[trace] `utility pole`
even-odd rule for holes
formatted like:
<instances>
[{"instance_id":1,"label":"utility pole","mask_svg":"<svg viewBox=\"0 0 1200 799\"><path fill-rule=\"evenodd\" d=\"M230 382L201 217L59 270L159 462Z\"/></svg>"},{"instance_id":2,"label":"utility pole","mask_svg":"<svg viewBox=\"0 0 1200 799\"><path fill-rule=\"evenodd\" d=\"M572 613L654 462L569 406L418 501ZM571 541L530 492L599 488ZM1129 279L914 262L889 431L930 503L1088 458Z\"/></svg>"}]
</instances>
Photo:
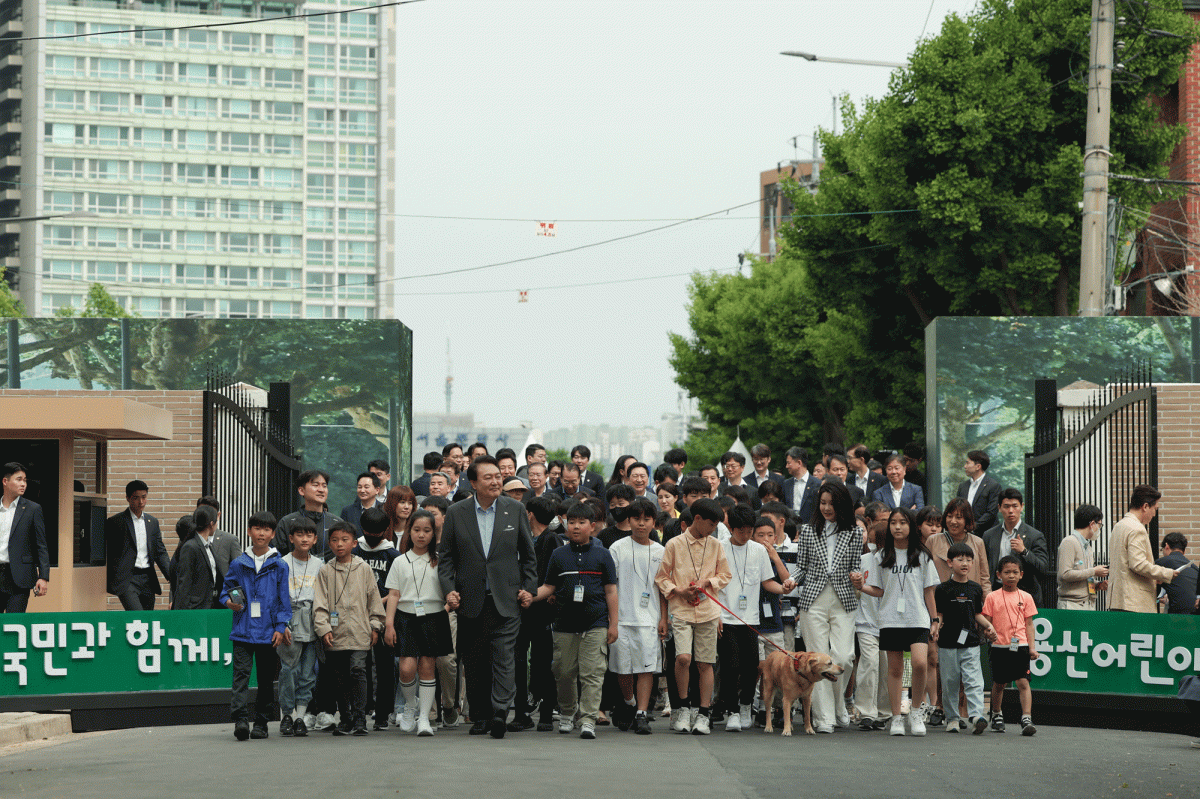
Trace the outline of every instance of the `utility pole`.
<instances>
[{"instance_id":1,"label":"utility pole","mask_svg":"<svg viewBox=\"0 0 1200 799\"><path fill-rule=\"evenodd\" d=\"M1106 302L1104 279L1108 244L1108 184L1112 75L1113 69L1115 0L1093 0L1086 133L1084 153L1082 230L1079 305L1079 316L1102 316Z\"/></svg>"},{"instance_id":2,"label":"utility pole","mask_svg":"<svg viewBox=\"0 0 1200 799\"><path fill-rule=\"evenodd\" d=\"M446 380L445 391L446 413L449 416L451 412L451 402L453 379L452 371L451 348L451 340L447 338Z\"/></svg>"}]
</instances>

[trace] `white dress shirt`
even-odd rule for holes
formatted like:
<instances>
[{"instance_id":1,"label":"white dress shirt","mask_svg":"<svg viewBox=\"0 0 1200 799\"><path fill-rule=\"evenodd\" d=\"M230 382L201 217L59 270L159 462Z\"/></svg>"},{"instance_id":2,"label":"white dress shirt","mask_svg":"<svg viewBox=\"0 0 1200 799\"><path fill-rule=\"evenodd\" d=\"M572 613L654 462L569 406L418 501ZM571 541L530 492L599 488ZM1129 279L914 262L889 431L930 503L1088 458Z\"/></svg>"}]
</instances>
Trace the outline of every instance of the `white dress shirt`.
<instances>
[{"instance_id":1,"label":"white dress shirt","mask_svg":"<svg viewBox=\"0 0 1200 799\"><path fill-rule=\"evenodd\" d=\"M146 526L144 516L138 516L131 513L136 549L136 555L134 567L140 569L144 569L149 568L148 548Z\"/></svg>"},{"instance_id":2,"label":"white dress shirt","mask_svg":"<svg viewBox=\"0 0 1200 799\"><path fill-rule=\"evenodd\" d=\"M974 500L983 479L986 475L986 473L981 473L979 477L971 481L967 497L968 503L973 505Z\"/></svg>"},{"instance_id":3,"label":"white dress shirt","mask_svg":"<svg viewBox=\"0 0 1200 799\"><path fill-rule=\"evenodd\" d=\"M0 501L0 563L10 563L9 550L9 541L11 533L11 529L17 507L19 501L19 497L14 499L10 505L4 506L2 501Z\"/></svg>"}]
</instances>

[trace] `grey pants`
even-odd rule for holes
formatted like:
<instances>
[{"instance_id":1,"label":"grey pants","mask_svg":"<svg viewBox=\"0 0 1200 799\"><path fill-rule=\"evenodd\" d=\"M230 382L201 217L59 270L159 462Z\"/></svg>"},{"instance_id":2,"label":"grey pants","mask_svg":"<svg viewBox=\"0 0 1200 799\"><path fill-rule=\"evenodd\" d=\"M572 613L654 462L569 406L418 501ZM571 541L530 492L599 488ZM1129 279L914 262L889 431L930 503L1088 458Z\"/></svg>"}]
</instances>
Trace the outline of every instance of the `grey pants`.
<instances>
[{"instance_id":1,"label":"grey pants","mask_svg":"<svg viewBox=\"0 0 1200 799\"><path fill-rule=\"evenodd\" d=\"M558 699L563 719L570 719L575 715L577 702L582 723L596 723L600 705L604 677L608 664L607 627L597 627L582 633L570 633L554 632L554 660L553 669L558 691ZM577 687L577 683L582 686L581 692Z\"/></svg>"}]
</instances>

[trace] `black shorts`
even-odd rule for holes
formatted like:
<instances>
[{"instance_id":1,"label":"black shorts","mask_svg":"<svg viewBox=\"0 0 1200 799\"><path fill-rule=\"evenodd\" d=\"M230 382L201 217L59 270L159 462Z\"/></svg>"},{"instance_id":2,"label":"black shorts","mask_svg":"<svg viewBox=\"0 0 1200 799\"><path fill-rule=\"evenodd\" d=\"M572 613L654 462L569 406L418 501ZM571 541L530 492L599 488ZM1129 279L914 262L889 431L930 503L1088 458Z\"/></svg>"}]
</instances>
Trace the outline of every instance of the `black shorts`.
<instances>
[{"instance_id":1,"label":"black shorts","mask_svg":"<svg viewBox=\"0 0 1200 799\"><path fill-rule=\"evenodd\" d=\"M413 614L397 610L394 623L396 634L395 652L398 657L440 657L454 653L448 614L444 610L419 617Z\"/></svg>"},{"instance_id":2,"label":"black shorts","mask_svg":"<svg viewBox=\"0 0 1200 799\"><path fill-rule=\"evenodd\" d=\"M879 651L908 652L913 644L929 644L929 633L928 628L882 628L879 633Z\"/></svg>"},{"instance_id":3,"label":"black shorts","mask_svg":"<svg viewBox=\"0 0 1200 799\"><path fill-rule=\"evenodd\" d=\"M1006 647L990 647L989 653L993 684L1009 684L1021 679L1028 679L1030 675L1030 661L1029 646L1018 646L1015 652Z\"/></svg>"}]
</instances>

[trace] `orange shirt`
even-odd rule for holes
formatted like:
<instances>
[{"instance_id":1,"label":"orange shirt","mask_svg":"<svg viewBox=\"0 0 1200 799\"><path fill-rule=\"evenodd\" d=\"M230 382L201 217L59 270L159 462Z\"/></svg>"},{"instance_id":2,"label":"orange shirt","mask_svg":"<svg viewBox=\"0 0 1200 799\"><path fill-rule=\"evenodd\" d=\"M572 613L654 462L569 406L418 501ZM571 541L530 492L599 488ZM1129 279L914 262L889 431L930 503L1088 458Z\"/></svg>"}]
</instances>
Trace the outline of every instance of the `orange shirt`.
<instances>
[{"instance_id":1,"label":"orange shirt","mask_svg":"<svg viewBox=\"0 0 1200 799\"><path fill-rule=\"evenodd\" d=\"M694 607L681 596L670 594L676 587L685 588L694 582L710 579L712 584L708 590L715 596L730 580L732 576L722 545L710 536L698 539L685 531L667 542L655 581L659 589L667 598L670 613L682 621L700 623L719 618L721 609L710 599L704 598Z\"/></svg>"}]
</instances>

